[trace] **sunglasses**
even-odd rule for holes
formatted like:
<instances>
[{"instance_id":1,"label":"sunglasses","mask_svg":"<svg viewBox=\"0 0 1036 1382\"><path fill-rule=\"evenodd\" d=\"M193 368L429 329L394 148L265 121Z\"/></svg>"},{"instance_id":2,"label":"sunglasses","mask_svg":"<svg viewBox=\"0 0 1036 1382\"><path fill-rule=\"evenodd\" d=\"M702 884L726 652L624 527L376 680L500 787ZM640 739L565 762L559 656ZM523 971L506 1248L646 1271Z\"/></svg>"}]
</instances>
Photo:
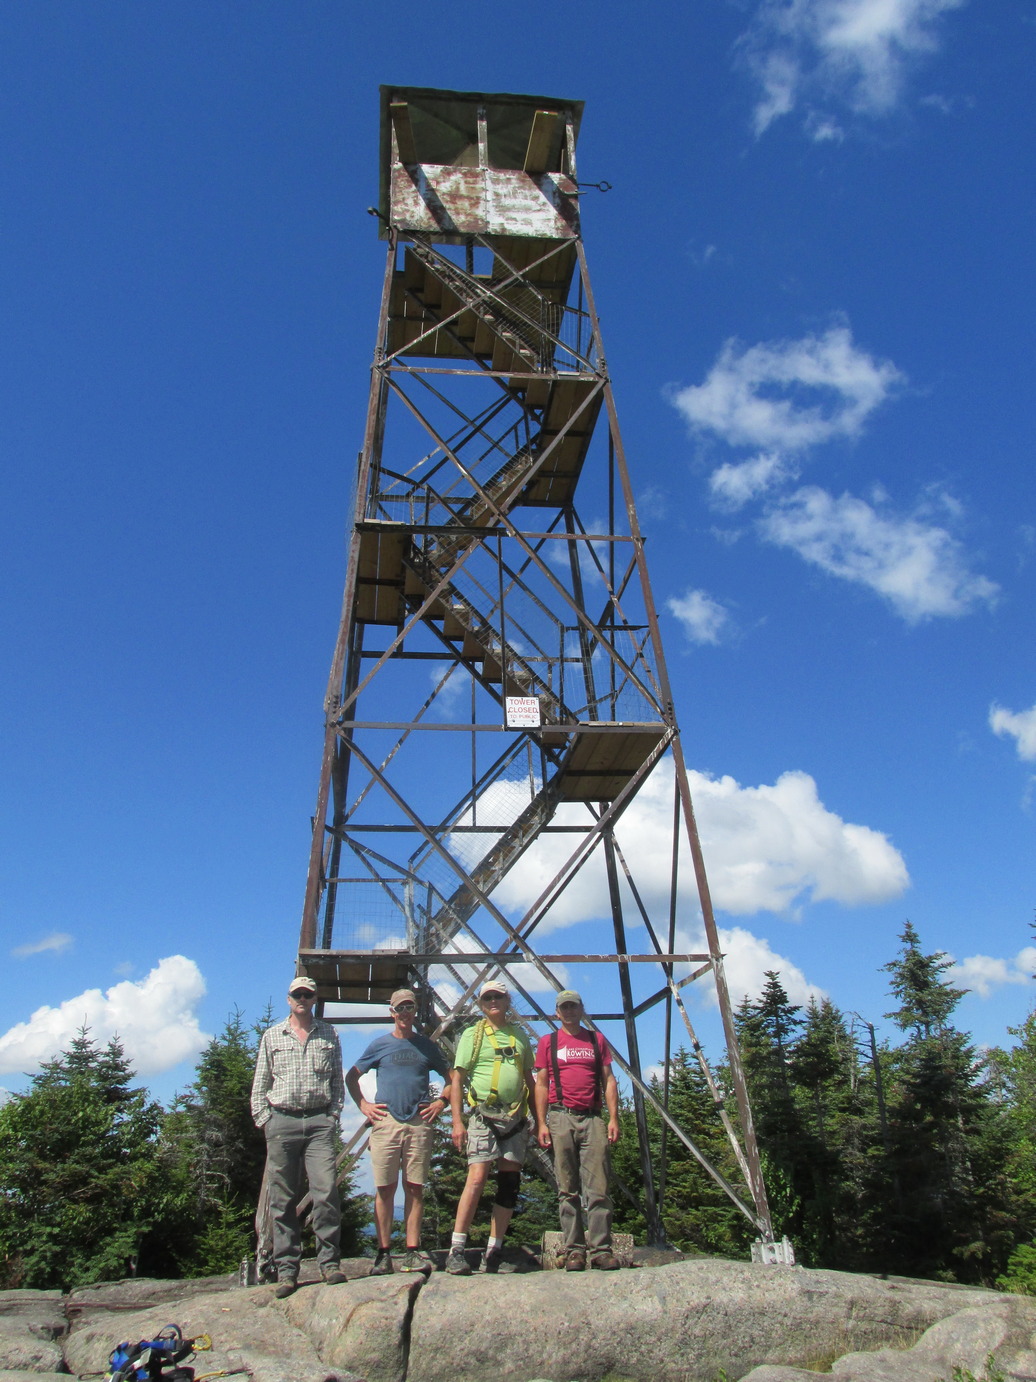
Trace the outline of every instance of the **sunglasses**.
<instances>
[{"instance_id":1,"label":"sunglasses","mask_svg":"<svg viewBox=\"0 0 1036 1382\"><path fill-rule=\"evenodd\" d=\"M290 991L289 997L296 1001L315 1001L317 996L314 992L308 990L300 990Z\"/></svg>"},{"instance_id":2,"label":"sunglasses","mask_svg":"<svg viewBox=\"0 0 1036 1382\"><path fill-rule=\"evenodd\" d=\"M501 1003L507 1001L506 994L491 993L483 997L481 1001L487 1003Z\"/></svg>"},{"instance_id":3,"label":"sunglasses","mask_svg":"<svg viewBox=\"0 0 1036 1382\"><path fill-rule=\"evenodd\" d=\"M412 1002L406 1001L395 1006L392 1011L397 1013L416 1012L416 1004Z\"/></svg>"}]
</instances>

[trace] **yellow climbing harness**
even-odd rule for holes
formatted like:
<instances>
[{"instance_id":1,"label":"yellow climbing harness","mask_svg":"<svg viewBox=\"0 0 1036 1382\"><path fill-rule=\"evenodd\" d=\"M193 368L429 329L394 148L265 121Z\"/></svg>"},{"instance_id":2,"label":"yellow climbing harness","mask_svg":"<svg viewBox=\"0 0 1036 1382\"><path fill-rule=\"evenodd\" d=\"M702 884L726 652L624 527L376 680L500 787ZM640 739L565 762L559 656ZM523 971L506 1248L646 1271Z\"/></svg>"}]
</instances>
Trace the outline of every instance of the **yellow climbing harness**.
<instances>
[{"instance_id":1,"label":"yellow climbing harness","mask_svg":"<svg viewBox=\"0 0 1036 1382\"><path fill-rule=\"evenodd\" d=\"M528 1089L523 1080L521 1096L513 1105L505 1106L500 1103L499 1088L501 1074L505 1060L518 1062L520 1054L517 1040L512 1036L504 1043L499 1042L495 1031L486 1019L482 1019L477 1023L473 1034L470 1070L474 1071L484 1040L488 1040L494 1052L494 1059L490 1081L490 1091L487 1097L480 1101L475 1097L470 1082L467 1091L467 1102L471 1113L477 1112L485 1119L487 1111L494 1120L504 1119L508 1122L520 1119L524 1120L528 1110Z\"/></svg>"}]
</instances>

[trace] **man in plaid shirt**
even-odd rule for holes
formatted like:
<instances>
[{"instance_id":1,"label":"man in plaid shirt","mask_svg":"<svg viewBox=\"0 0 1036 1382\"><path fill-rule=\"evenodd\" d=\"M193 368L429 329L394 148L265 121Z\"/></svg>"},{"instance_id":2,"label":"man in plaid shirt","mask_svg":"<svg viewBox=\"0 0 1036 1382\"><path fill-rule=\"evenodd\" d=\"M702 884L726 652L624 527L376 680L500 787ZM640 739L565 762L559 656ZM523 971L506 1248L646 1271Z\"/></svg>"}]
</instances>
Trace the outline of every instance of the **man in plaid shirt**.
<instances>
[{"instance_id":1,"label":"man in plaid shirt","mask_svg":"<svg viewBox=\"0 0 1036 1382\"><path fill-rule=\"evenodd\" d=\"M297 1208L302 1196L304 1170L312 1202L312 1225L316 1239L318 1263L325 1283L338 1284L348 1280L340 1267L341 1210L337 1184L334 1137L344 1101L343 1060L338 1036L333 1026L313 1016L318 986L311 978L299 976L290 985L288 1019L267 1029L261 1040L251 1094L251 1113L256 1126L264 1130L267 1147L266 1175L273 1232L273 1253L277 1274L276 1296L284 1298L296 1291L301 1253L301 1231Z\"/></svg>"}]
</instances>

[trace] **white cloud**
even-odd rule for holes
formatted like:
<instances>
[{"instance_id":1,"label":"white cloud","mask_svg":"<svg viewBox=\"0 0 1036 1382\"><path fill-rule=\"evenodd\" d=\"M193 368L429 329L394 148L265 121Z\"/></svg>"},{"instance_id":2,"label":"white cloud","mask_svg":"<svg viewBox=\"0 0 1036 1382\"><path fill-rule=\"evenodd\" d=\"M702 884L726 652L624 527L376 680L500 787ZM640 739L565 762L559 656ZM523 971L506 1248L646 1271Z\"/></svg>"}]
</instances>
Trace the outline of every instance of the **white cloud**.
<instances>
[{"instance_id":1,"label":"white cloud","mask_svg":"<svg viewBox=\"0 0 1036 1382\"><path fill-rule=\"evenodd\" d=\"M431 692L438 688L430 718L453 719L466 689L467 684L463 675L459 674L457 667L446 662L432 664L428 674Z\"/></svg>"},{"instance_id":2,"label":"white cloud","mask_svg":"<svg viewBox=\"0 0 1036 1382\"><path fill-rule=\"evenodd\" d=\"M768 972L777 972L791 1002L804 1006L812 999L821 1000L828 995L823 989L809 982L801 969L791 961L774 950L767 939L755 935L742 927L719 928L719 937L726 981L732 1005L736 1008L747 997L754 1001L761 996ZM677 931L677 945L688 953L703 953L707 951L704 929L699 926L695 932ZM709 978L704 978L700 990L691 985L691 991L700 995L706 1006L718 1006L718 997L715 986Z\"/></svg>"},{"instance_id":3,"label":"white cloud","mask_svg":"<svg viewBox=\"0 0 1036 1382\"><path fill-rule=\"evenodd\" d=\"M845 132L839 124L829 117L812 112L807 119L805 128L811 139L817 143L827 142L842 143L845 138Z\"/></svg>"},{"instance_id":4,"label":"white cloud","mask_svg":"<svg viewBox=\"0 0 1036 1382\"><path fill-rule=\"evenodd\" d=\"M18 1023L0 1036L0 1073L20 1072L31 1073L66 1048L80 1029L87 1026L94 1041L102 1045L117 1035L135 1071L142 1076L157 1074L200 1052L211 1038L199 1029L196 1009L207 988L196 963L179 954L161 959L146 977L136 982L123 981L104 991L91 989L54 1007L43 1005L25 1022Z\"/></svg>"},{"instance_id":5,"label":"white cloud","mask_svg":"<svg viewBox=\"0 0 1036 1382\"><path fill-rule=\"evenodd\" d=\"M737 463L726 463L718 467L710 476L709 485L713 500L720 508L737 509L787 480L798 479L798 468L778 452L762 452L749 460Z\"/></svg>"},{"instance_id":6,"label":"white cloud","mask_svg":"<svg viewBox=\"0 0 1036 1382\"><path fill-rule=\"evenodd\" d=\"M702 590L689 590L684 596L671 598L666 601L667 608L680 620L688 637L693 643L717 645L729 620L728 610Z\"/></svg>"},{"instance_id":7,"label":"white cloud","mask_svg":"<svg viewBox=\"0 0 1036 1382\"><path fill-rule=\"evenodd\" d=\"M806 895L810 901L833 901L849 906L884 902L900 895L910 884L905 862L885 835L866 826L844 821L821 803L813 777L795 769L782 774L773 785L743 787L728 775L717 780L692 771L690 784L715 904L728 913L743 915L763 910L785 912Z\"/></svg>"},{"instance_id":8,"label":"white cloud","mask_svg":"<svg viewBox=\"0 0 1036 1382\"><path fill-rule=\"evenodd\" d=\"M790 1001L804 1007L813 999L820 1001L827 996L824 990L810 983L800 968L773 950L767 940L756 936L740 927L720 929L720 942L724 957L724 971L732 1004L736 1008L746 996L754 1000L761 996L767 972L777 972ZM713 992L710 996L712 1002L717 1002Z\"/></svg>"},{"instance_id":9,"label":"white cloud","mask_svg":"<svg viewBox=\"0 0 1036 1382\"><path fill-rule=\"evenodd\" d=\"M977 954L955 963L946 972L947 980L956 987L962 987L977 993L983 998L990 997L994 989L1006 984L1027 984L1031 982L1033 973L1036 968L1036 947L1024 947L1013 959L1008 960Z\"/></svg>"},{"instance_id":10,"label":"white cloud","mask_svg":"<svg viewBox=\"0 0 1036 1382\"><path fill-rule=\"evenodd\" d=\"M553 995L556 991L535 965L529 962L509 965L508 971L515 985L519 985L530 994L541 995ZM551 967L551 971L564 986L569 982L569 973L566 965L556 961ZM552 1002L546 1005L548 1012L553 1010L554 1004Z\"/></svg>"},{"instance_id":11,"label":"white cloud","mask_svg":"<svg viewBox=\"0 0 1036 1382\"><path fill-rule=\"evenodd\" d=\"M828 573L868 587L880 594L910 623L936 616L958 617L969 612L978 604L992 605L1000 589L993 581L968 571L962 545L946 529L917 517L878 512L875 507L847 493L837 498L819 487L804 487L775 505L760 521L761 534L770 542L790 548Z\"/></svg>"},{"instance_id":12,"label":"white cloud","mask_svg":"<svg viewBox=\"0 0 1036 1382\"><path fill-rule=\"evenodd\" d=\"M955 102L937 93L931 93L920 98L919 105L936 110L941 114L947 116L951 115L955 108Z\"/></svg>"},{"instance_id":13,"label":"white cloud","mask_svg":"<svg viewBox=\"0 0 1036 1382\"><path fill-rule=\"evenodd\" d=\"M762 92L752 115L755 132L759 136L776 120L805 104L807 132L815 139L830 138L831 118L817 112L816 103L833 104L858 115L873 117L889 113L900 102L909 68L936 49L938 22L945 13L961 6L965 0L763 0L741 45L743 55Z\"/></svg>"},{"instance_id":14,"label":"white cloud","mask_svg":"<svg viewBox=\"0 0 1036 1382\"><path fill-rule=\"evenodd\" d=\"M718 779L694 771L688 774L715 907L732 915L747 915L763 911L785 913L803 901L834 901L847 906L882 903L900 895L910 883L904 860L885 835L866 826L844 821L820 802L814 779L802 771L784 772L773 786L743 787L728 775ZM649 914L662 926L668 916L673 785L672 765L664 761L649 778L618 824L615 836L632 867ZM575 846L572 834L541 835L493 893L498 905L523 912L535 901ZM540 932L611 916L604 864L598 850L563 893L540 928ZM690 865L681 868L679 902L682 914L697 913L697 897ZM556 825L586 821L584 808L567 803L555 815Z\"/></svg>"},{"instance_id":15,"label":"white cloud","mask_svg":"<svg viewBox=\"0 0 1036 1382\"><path fill-rule=\"evenodd\" d=\"M1015 738L1018 757L1023 761L1036 761L1036 705L1020 712L1014 712L993 704L989 714L989 726L994 733L1000 736L1010 736Z\"/></svg>"},{"instance_id":16,"label":"white cloud","mask_svg":"<svg viewBox=\"0 0 1036 1382\"><path fill-rule=\"evenodd\" d=\"M70 948L73 943L73 938L70 934L62 932L54 932L34 942L29 942L13 948L10 953L16 958L25 958L42 953L51 952L59 954Z\"/></svg>"},{"instance_id":17,"label":"white cloud","mask_svg":"<svg viewBox=\"0 0 1036 1382\"><path fill-rule=\"evenodd\" d=\"M753 128L757 137L763 133L773 121L788 114L794 109L802 77L801 66L790 46L782 50L758 50L750 54L749 62L755 76L762 88L763 94L753 113Z\"/></svg>"},{"instance_id":18,"label":"white cloud","mask_svg":"<svg viewBox=\"0 0 1036 1382\"><path fill-rule=\"evenodd\" d=\"M657 486L649 486L637 495L636 504L639 515L642 520L662 521L668 520L672 512L672 499L666 490Z\"/></svg>"},{"instance_id":19,"label":"white cloud","mask_svg":"<svg viewBox=\"0 0 1036 1382\"><path fill-rule=\"evenodd\" d=\"M855 346L847 326L834 326L821 336L809 335L800 340L762 343L744 349L736 340L727 340L703 384L672 391L671 400L695 430L712 432L730 444L794 452L834 439L858 435L868 415L880 405L903 376L891 362L878 360Z\"/></svg>"}]
</instances>

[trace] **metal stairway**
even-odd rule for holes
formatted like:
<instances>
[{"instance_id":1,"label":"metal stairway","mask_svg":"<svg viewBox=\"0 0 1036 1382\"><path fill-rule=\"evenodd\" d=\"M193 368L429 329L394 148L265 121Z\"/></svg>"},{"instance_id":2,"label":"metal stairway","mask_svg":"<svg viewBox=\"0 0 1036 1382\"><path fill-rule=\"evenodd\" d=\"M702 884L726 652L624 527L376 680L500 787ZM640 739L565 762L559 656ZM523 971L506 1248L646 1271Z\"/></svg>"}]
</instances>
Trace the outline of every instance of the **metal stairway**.
<instances>
[{"instance_id":1,"label":"metal stairway","mask_svg":"<svg viewBox=\"0 0 1036 1382\"><path fill-rule=\"evenodd\" d=\"M468 874L481 893L489 896L554 815L559 801L560 772L532 798L528 805L511 826L503 831L493 846ZM428 951L442 951L469 920L480 904L477 894L466 884L462 883L430 919L428 926Z\"/></svg>"},{"instance_id":2,"label":"metal stairway","mask_svg":"<svg viewBox=\"0 0 1036 1382\"><path fill-rule=\"evenodd\" d=\"M454 649L458 657L469 663L481 661L483 681L502 683L504 696L539 696L542 717L545 722L555 724L574 719L566 710L555 691L510 644L501 640L499 632L455 586L447 582L425 617L429 621L442 622L441 635L446 642L461 642L460 650ZM420 604L442 580L440 561L432 560L412 542L402 553L403 566L412 574L419 589L408 598Z\"/></svg>"},{"instance_id":3,"label":"metal stairway","mask_svg":"<svg viewBox=\"0 0 1036 1382\"><path fill-rule=\"evenodd\" d=\"M482 325L486 327L529 369L549 369L555 347L552 337L559 325L562 309L540 293L518 274L511 274L501 280L485 280L460 268L418 236L414 236L407 250L423 267L465 307L473 311ZM434 306L413 290L427 310Z\"/></svg>"}]
</instances>

